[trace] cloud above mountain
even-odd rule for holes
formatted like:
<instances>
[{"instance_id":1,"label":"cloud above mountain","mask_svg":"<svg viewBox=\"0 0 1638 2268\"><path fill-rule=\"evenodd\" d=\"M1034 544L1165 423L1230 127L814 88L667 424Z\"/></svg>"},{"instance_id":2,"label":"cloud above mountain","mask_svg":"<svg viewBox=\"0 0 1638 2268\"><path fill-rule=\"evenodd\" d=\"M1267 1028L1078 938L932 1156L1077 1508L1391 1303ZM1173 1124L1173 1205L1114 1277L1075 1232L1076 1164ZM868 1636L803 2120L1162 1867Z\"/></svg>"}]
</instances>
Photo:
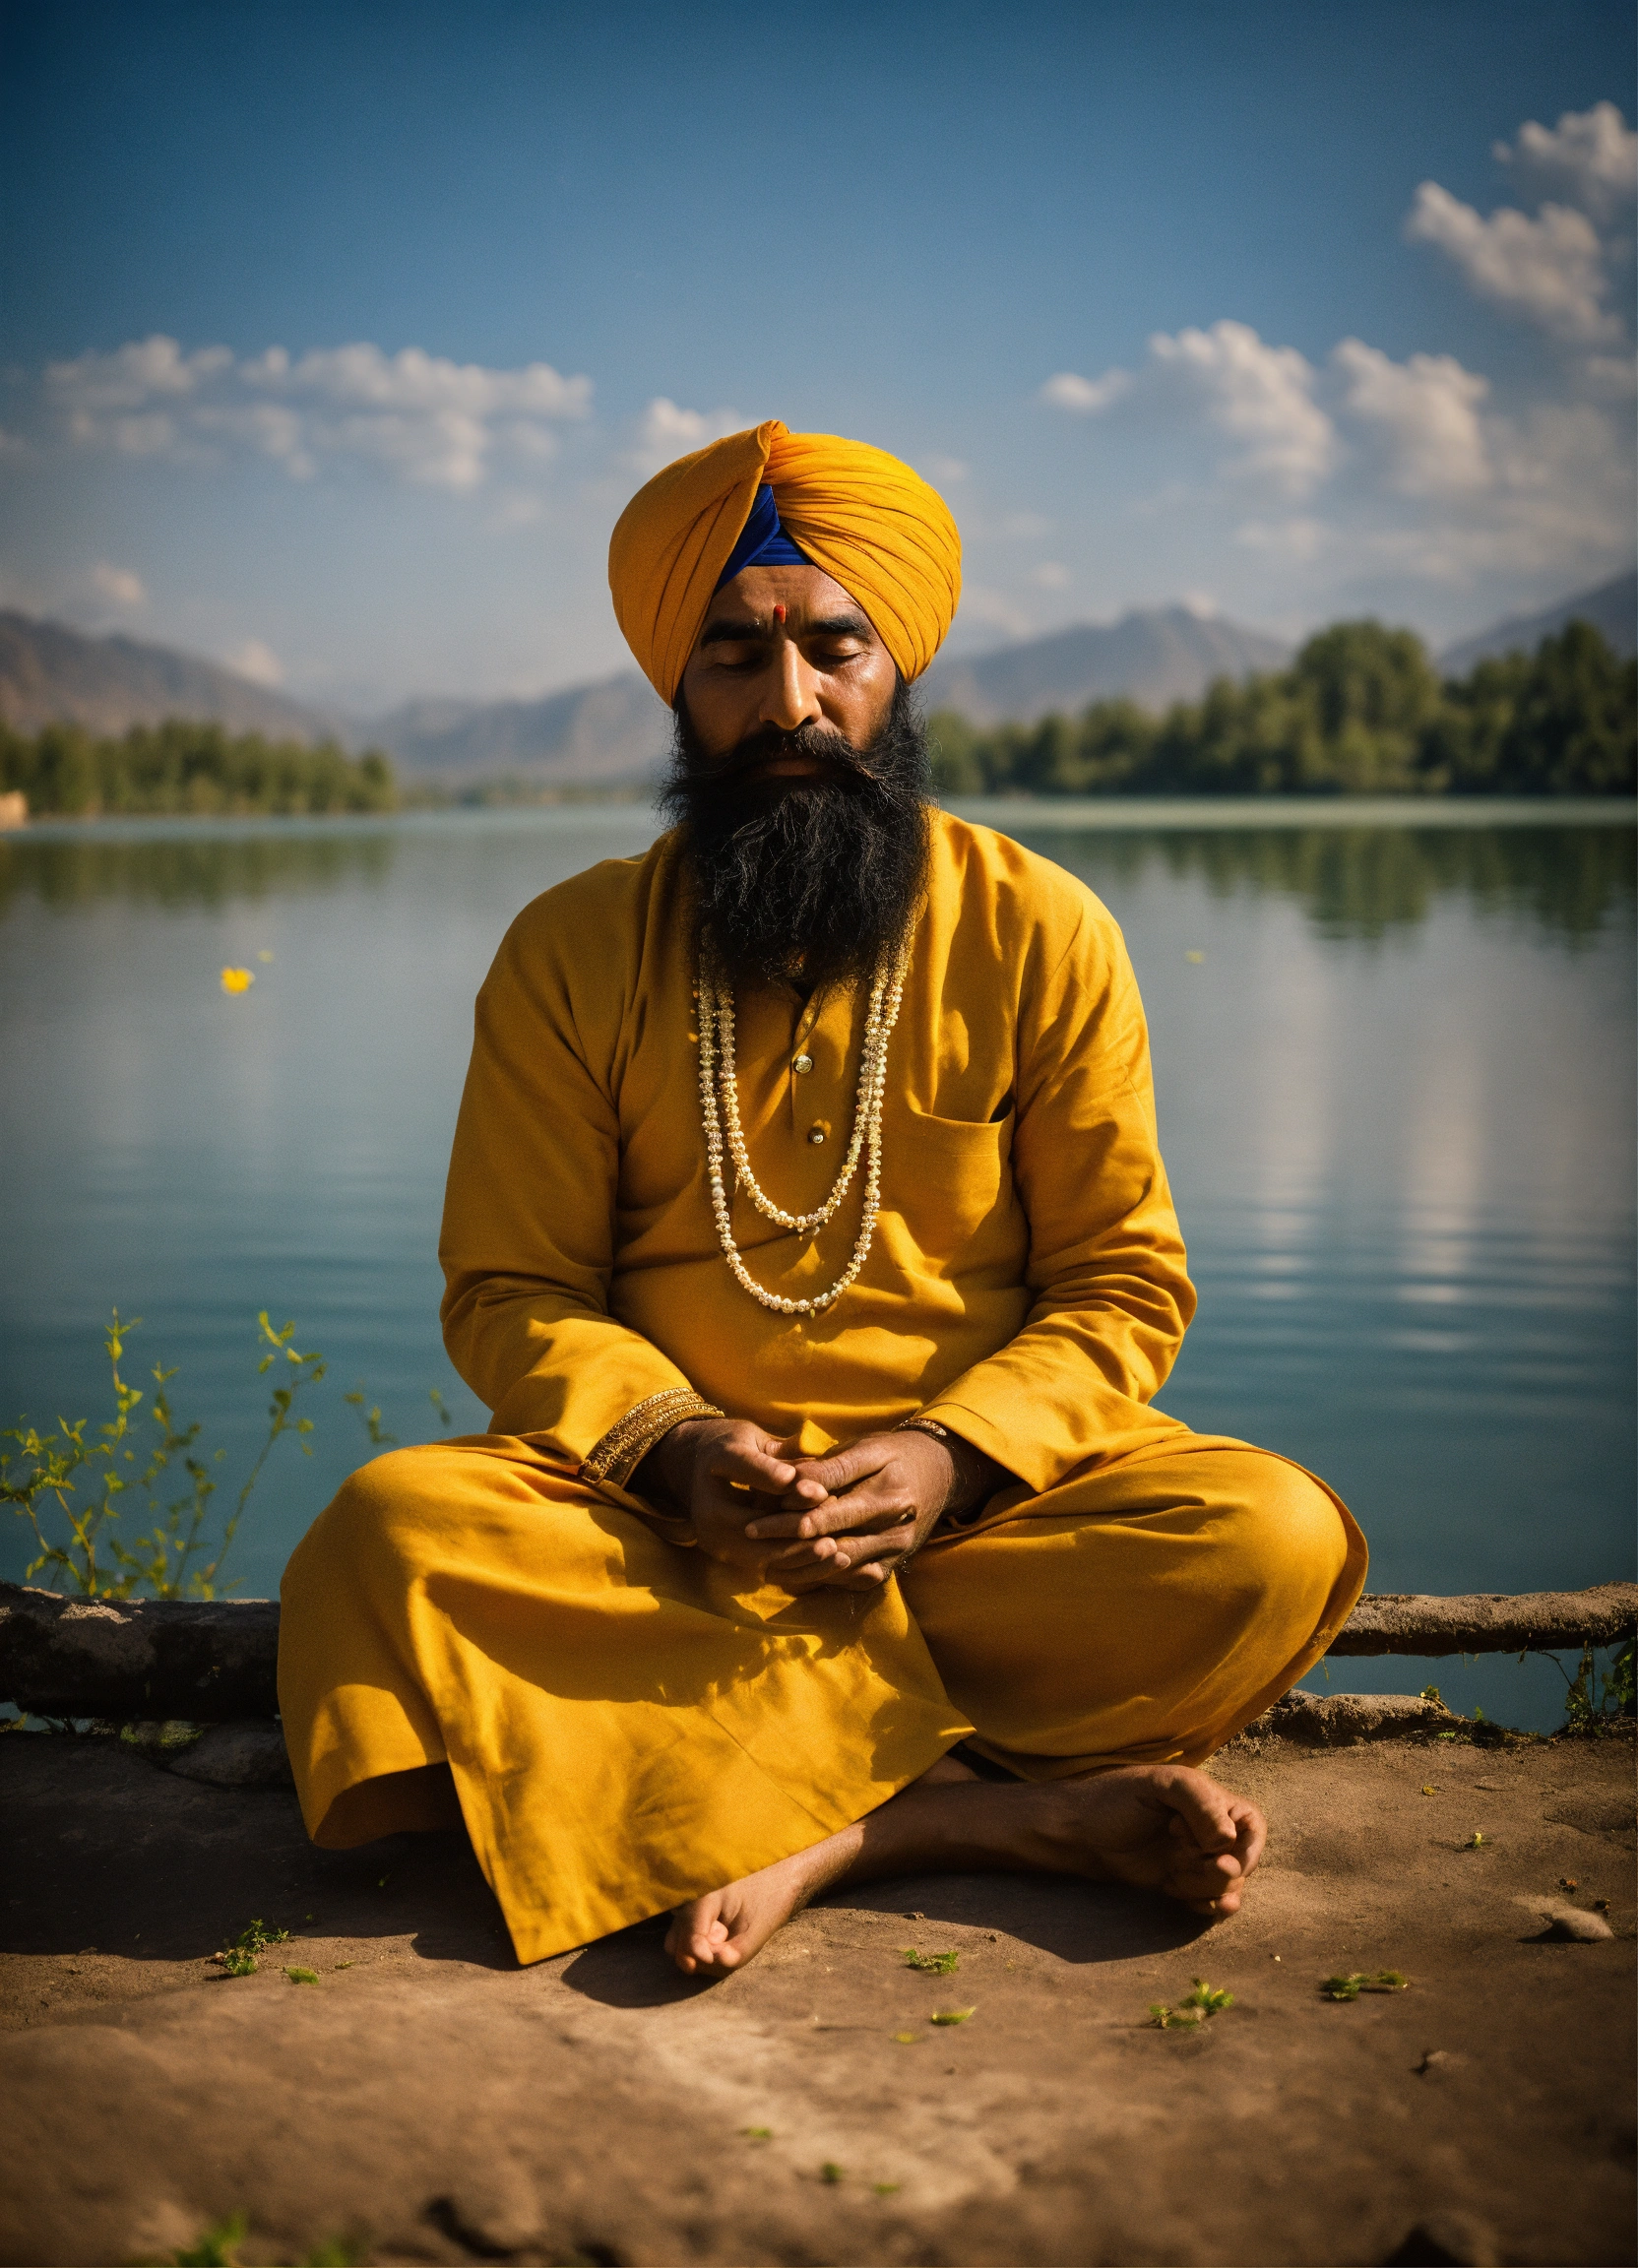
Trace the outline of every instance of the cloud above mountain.
<instances>
[{"instance_id":1,"label":"cloud above mountain","mask_svg":"<svg viewBox=\"0 0 1638 2268\"><path fill-rule=\"evenodd\" d=\"M1043 405L1126 434L1161 433L1203 469L1194 482L1171 483L1196 506L1265 500L1236 526L1233 538L1248 550L1321 565L1338 580L1389 569L1432 582L1462 583L1483 573L1573 574L1629 543L1634 469L1629 413L1634 365L1627 322L1615 306L1630 267L1638 141L1611 102L1544 126L1530 121L1492 153L1520 190L1540 200L1534 215L1506 205L1484 216L1432 180L1419 184L1404 224L1406 240L1439 251L1474 297L1538 334L1541 357L1531 377L1506 391L1448 352L1413 352L1401 359L1355 336L1342 339L1321 363L1232 318L1151 336L1145 361L1091 376L1058 371L1040 390Z\"/></svg>"},{"instance_id":2,"label":"cloud above mountain","mask_svg":"<svg viewBox=\"0 0 1638 2268\"><path fill-rule=\"evenodd\" d=\"M354 459L396 479L463 494L485 484L497 460L536 466L557 454L559 424L590 416L593 387L586 376L565 377L543 361L509 370L458 363L411 346L391 354L364 341L294 355L279 345L242 360L222 346L187 351L172 338L157 335L107 352L91 352L46 366L43 392L52 431L73 446L113 450L120 455L209 462L234 452L270 459L294 480L310 480L326 463Z\"/></svg>"}]
</instances>

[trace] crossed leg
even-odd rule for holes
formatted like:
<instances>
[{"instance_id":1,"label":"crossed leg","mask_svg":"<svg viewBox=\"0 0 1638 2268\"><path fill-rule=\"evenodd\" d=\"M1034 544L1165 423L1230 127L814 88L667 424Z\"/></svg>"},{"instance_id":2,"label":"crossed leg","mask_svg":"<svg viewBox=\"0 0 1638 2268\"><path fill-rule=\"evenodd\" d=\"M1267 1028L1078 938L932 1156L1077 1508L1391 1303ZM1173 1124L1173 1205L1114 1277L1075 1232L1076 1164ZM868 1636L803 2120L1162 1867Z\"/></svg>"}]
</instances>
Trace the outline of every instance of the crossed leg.
<instances>
[{"instance_id":1,"label":"crossed leg","mask_svg":"<svg viewBox=\"0 0 1638 2268\"><path fill-rule=\"evenodd\" d=\"M904 1593L952 1699L991 1747L1027 1769L1031 1757L1120 1757L1164 1745L1201 1761L1311 1667L1354 1604L1365 1575L1363 1539L1332 1492L1287 1461L1244 1444L1178 1432L1031 1499L1004 1499L995 1524L925 1553L905 1576ZM747 1961L783 1922L825 1888L914 1872L1043 1871L1124 1882L1164 1894L1214 1920L1233 1915L1267 1839L1262 1813L1185 1762L1131 1762L1042 1781L989 1782L947 1756L881 1807L810 1848L692 1901L675 1914L666 1948L686 1974L725 1974Z\"/></svg>"},{"instance_id":2,"label":"crossed leg","mask_svg":"<svg viewBox=\"0 0 1638 2268\"><path fill-rule=\"evenodd\" d=\"M666 1950L685 1975L725 1975L749 1960L777 1929L825 1888L918 1872L1047 1871L1124 1882L1161 1892L1215 1920L1234 1913L1267 1837L1262 1813L1198 1771L1179 1765L1138 1766L1053 1782L998 1786L947 1756L878 1810L810 1848L679 1908L666 1937Z\"/></svg>"}]
</instances>

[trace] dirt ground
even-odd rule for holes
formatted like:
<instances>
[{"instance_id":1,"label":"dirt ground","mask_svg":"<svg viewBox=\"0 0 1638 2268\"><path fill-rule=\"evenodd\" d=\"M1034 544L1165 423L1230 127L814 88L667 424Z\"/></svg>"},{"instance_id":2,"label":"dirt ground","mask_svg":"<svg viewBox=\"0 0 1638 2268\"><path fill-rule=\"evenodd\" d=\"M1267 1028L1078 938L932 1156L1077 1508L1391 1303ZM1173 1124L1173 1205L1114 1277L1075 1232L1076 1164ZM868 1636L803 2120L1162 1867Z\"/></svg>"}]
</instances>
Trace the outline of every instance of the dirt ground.
<instances>
[{"instance_id":1,"label":"dirt ground","mask_svg":"<svg viewBox=\"0 0 1638 2268\"><path fill-rule=\"evenodd\" d=\"M0 2257L15 2264L112 2263L170 2257L234 2212L249 2216L243 2262L511 2260L547 2263L1618 2263L1633 2259L1633 1755L1629 1739L1494 1748L1404 1739L1314 1753L1275 1739L1227 1751L1216 1769L1271 1813L1272 1849L1242 1917L1212 1930L1132 1892L1056 1881L963 1877L896 1882L810 1909L740 1976L699 1987L668 1971L656 1923L521 1972L463 1838L408 1838L338 1856L307 1847L289 1791L223 1792L170 1776L117 1740L25 1735L0 1740L7 1851L0 2006L6 2114ZM254 1917L291 1929L250 1978L223 1980L206 1958ZM1181 2000L1196 1976L1234 1993L1234 2006L1187 2033L1153 2028L1149 2004ZM1607 1898L1613 1937L1597 1943L1544 1936L1544 1915ZM1407 1990L1335 2004L1319 1991L1329 1974L1389 1968L1410 1978ZM959 1955L953 1975L910 1970L904 1948Z\"/></svg>"}]
</instances>

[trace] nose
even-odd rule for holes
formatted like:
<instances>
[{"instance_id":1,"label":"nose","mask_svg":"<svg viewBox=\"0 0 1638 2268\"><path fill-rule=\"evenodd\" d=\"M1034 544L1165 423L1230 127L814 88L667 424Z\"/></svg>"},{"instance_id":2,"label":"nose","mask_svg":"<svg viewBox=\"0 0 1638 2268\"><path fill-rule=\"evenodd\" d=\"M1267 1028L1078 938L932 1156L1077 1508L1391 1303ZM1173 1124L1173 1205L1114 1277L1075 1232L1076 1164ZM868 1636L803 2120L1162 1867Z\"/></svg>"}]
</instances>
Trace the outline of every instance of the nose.
<instances>
[{"instance_id":1,"label":"nose","mask_svg":"<svg viewBox=\"0 0 1638 2268\"><path fill-rule=\"evenodd\" d=\"M823 714L818 695L818 676L803 658L800 647L788 637L778 642L758 722L772 724L785 731L793 731L803 724L819 722Z\"/></svg>"}]
</instances>

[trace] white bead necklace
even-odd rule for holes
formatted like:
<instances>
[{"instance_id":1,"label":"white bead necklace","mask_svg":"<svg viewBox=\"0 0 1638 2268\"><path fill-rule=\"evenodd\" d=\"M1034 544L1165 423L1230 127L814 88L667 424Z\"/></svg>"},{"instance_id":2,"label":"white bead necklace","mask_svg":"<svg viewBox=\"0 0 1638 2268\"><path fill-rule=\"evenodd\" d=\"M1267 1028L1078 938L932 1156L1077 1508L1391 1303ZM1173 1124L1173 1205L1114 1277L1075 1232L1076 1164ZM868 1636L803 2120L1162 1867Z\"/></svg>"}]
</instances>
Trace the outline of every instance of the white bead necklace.
<instances>
[{"instance_id":1,"label":"white bead necklace","mask_svg":"<svg viewBox=\"0 0 1638 2268\"><path fill-rule=\"evenodd\" d=\"M871 1246L880 1198L881 1122L888 1041L900 1011L908 961L908 939L878 969L872 982L863 1038L853 1123L848 1150L827 1200L811 1213L792 1214L775 1204L757 1183L744 1140L737 1093L733 992L714 969L708 947L702 945L699 984L700 1090L713 1209L722 1249L738 1284L764 1306L785 1314L816 1314L833 1304L859 1275ZM730 1201L724 1178L724 1147L733 1163L736 1194L742 1187L762 1216L788 1229L803 1232L823 1228L839 1210L863 1155L866 1168L861 1224L850 1262L833 1287L807 1298L789 1298L771 1292L751 1278L732 1235Z\"/></svg>"}]
</instances>

